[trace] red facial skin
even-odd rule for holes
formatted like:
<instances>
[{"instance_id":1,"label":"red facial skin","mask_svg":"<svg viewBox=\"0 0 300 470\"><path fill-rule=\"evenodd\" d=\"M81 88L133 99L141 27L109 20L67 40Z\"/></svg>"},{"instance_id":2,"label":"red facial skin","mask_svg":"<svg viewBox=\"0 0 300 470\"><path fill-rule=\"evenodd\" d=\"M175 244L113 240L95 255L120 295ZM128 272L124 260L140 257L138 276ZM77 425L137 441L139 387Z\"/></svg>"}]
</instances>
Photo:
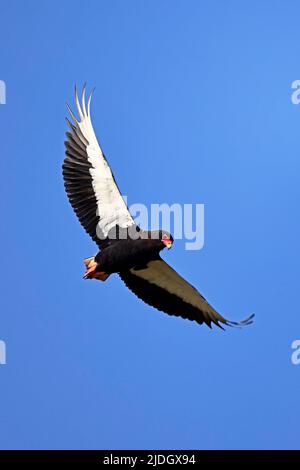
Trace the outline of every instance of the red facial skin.
<instances>
[{"instance_id":1,"label":"red facial skin","mask_svg":"<svg viewBox=\"0 0 300 470\"><path fill-rule=\"evenodd\" d=\"M164 245L169 249L171 248L173 243L171 239L166 237L167 238L164 238L161 240Z\"/></svg>"}]
</instances>

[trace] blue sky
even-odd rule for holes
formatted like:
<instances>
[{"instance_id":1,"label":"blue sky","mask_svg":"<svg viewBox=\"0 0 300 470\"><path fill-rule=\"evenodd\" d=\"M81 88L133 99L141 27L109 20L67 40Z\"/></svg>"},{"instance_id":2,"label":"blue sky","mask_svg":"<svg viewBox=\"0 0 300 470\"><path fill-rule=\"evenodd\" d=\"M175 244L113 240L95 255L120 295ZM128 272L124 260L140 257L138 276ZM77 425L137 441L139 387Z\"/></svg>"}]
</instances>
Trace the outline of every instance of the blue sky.
<instances>
[{"instance_id":1,"label":"blue sky","mask_svg":"<svg viewBox=\"0 0 300 470\"><path fill-rule=\"evenodd\" d=\"M300 366L291 365L291 342L300 338L299 289L300 106L291 103L291 83L300 77L300 6L298 1L207 2L201 1L105 1L23 2L13 0L1 5L1 58L0 79L7 83L7 104L0 106L2 255L0 313L0 338L7 344L7 365L0 365L0 446L5 449L82 448L136 449L143 448L254 449L299 448ZM64 157L65 101L72 102L74 83L97 86L93 104L93 123L120 187L131 203L205 203L205 247L199 252L186 251L181 240L164 256L180 273L188 278L221 313L234 320L255 312L255 324L243 330L214 330L164 315L137 300L114 275L104 283L83 281L83 258L95 253L95 246L82 229L65 197L60 168Z\"/></svg>"}]
</instances>

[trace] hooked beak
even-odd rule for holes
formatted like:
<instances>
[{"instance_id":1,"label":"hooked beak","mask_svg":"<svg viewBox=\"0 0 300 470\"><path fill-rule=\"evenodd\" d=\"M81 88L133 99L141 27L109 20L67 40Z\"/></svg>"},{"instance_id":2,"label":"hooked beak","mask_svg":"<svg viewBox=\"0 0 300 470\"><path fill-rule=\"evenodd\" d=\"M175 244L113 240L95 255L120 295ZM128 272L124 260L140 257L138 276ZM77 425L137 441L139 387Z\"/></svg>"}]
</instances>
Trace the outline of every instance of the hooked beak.
<instances>
[{"instance_id":1,"label":"hooked beak","mask_svg":"<svg viewBox=\"0 0 300 470\"><path fill-rule=\"evenodd\" d=\"M167 248L168 249L170 249L171 248L173 243L171 239L163 239L162 242Z\"/></svg>"}]
</instances>

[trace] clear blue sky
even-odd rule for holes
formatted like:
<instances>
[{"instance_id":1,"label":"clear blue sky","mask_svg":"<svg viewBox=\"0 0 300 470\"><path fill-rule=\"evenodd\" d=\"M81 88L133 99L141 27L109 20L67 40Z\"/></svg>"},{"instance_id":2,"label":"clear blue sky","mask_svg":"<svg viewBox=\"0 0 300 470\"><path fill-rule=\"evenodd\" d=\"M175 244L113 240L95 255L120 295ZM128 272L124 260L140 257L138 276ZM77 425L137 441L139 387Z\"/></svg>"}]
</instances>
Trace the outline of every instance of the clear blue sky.
<instances>
[{"instance_id":1,"label":"clear blue sky","mask_svg":"<svg viewBox=\"0 0 300 470\"><path fill-rule=\"evenodd\" d=\"M300 366L291 365L291 341L300 338L299 285L300 107L291 103L291 83L300 77L300 6L298 1L190 1L105 1L24 2L12 0L1 4L1 59L0 78L7 84L7 105L0 105L1 153L1 258L0 338L7 343L7 364L0 367L0 448L125 448L189 448L212 449L247 448L299 448ZM64 157L65 101L73 102L73 83L97 86L93 104L94 125L122 191L129 196L129 202L205 203L205 248L199 252L185 251L183 242L178 241L164 257L187 278L227 317L238 320L251 313L257 314L254 325L243 330L213 330L161 314L136 299L115 275L104 283L83 281L83 258L95 253L95 246L82 229L65 197L60 168Z\"/></svg>"}]
</instances>

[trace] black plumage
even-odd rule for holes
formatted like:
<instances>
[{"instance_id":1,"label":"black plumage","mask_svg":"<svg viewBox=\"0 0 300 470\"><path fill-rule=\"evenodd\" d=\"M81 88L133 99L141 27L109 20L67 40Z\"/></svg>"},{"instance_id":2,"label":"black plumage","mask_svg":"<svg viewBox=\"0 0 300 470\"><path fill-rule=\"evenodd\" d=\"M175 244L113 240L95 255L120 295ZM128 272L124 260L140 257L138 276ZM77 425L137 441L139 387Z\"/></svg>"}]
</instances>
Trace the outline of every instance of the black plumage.
<instances>
[{"instance_id":1,"label":"black plumage","mask_svg":"<svg viewBox=\"0 0 300 470\"><path fill-rule=\"evenodd\" d=\"M66 193L75 212L85 230L97 244L100 249L98 254L85 260L87 270L84 277L105 280L113 273L117 273L128 288L138 297L148 304L165 313L206 324L210 327L212 323L217 325L240 326L252 323L253 315L241 322L234 322L227 320L216 311L199 292L160 257L160 253L167 245L169 249L173 242L172 236L164 230L152 232L143 231L136 225L122 197L111 170L95 136L90 115L91 94L86 105L84 88L80 104L75 88L75 100L79 118L78 120L69 108L73 123L66 119L70 130L66 133L67 139L65 143L66 155L63 164L63 175Z\"/></svg>"}]
</instances>

